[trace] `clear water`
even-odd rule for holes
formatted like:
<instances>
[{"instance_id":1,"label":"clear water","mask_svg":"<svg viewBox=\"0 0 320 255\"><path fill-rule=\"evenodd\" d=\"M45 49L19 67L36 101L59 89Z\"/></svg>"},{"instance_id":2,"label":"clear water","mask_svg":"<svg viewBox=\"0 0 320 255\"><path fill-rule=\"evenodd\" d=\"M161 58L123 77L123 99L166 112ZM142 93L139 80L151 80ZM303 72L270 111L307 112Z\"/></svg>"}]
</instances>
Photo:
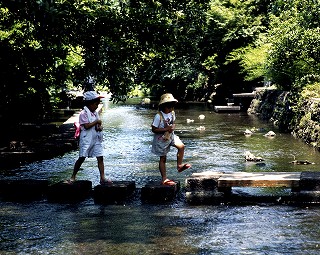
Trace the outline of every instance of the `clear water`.
<instances>
[{"instance_id":1,"label":"clear water","mask_svg":"<svg viewBox=\"0 0 320 255\"><path fill-rule=\"evenodd\" d=\"M192 206L185 203L183 191L173 203L154 205L141 203L139 195L124 205L96 205L92 199L76 204L61 204L49 203L45 200L23 203L0 201L0 254L200 254L320 254L320 207L299 207L283 205L225 206ZM273 138L268 138L263 135L273 127L245 114L217 114L201 106L193 106L188 109L176 109L177 121L177 133L186 145L185 161L192 164L192 169L179 174L175 169L175 149L168 156L168 176L184 185L184 181L191 173L206 171L301 171L308 170L317 171L320 161L318 152L288 134L278 134ZM158 168L158 158L150 153L152 134L149 128L156 110L140 109L130 105L112 105L106 101L106 108L102 116L104 124L104 152L106 175L113 180L134 180L138 189L150 180L161 180ZM74 151L61 157L34 163L1 174L1 178L22 178L47 179L52 183L69 178L78 153ZM99 176L95 159L87 159L78 175L78 179L92 180L94 186L98 184ZM246 163L243 154L247 150L265 159L265 166ZM308 160L316 163L313 165L294 165L289 163L294 157L298 160ZM249 137L243 135L244 130L254 128L262 130ZM254 189L243 192L274 192L266 189ZM204 120L197 119L200 114L206 115ZM187 123L185 119L194 119L194 123ZM197 130L201 125L205 130Z\"/></svg>"}]
</instances>

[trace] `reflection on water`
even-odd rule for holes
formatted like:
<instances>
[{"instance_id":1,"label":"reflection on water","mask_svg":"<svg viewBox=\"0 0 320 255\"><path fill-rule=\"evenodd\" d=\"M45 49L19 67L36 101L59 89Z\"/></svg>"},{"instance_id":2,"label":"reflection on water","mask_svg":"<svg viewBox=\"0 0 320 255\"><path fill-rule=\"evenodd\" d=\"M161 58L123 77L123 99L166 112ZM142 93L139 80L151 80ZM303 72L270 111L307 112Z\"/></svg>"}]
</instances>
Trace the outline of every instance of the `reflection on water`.
<instances>
[{"instance_id":1,"label":"reflection on water","mask_svg":"<svg viewBox=\"0 0 320 255\"><path fill-rule=\"evenodd\" d=\"M46 200L27 203L0 202L0 254L231 254L319 254L320 232L319 228L320 212L319 207L302 208L287 206L260 205L250 206L191 206L185 203L183 191L174 203L159 205L143 204L139 198L139 194L125 205L114 205L106 206L96 205L91 198L76 205L48 203ZM319 153L287 134L278 134L273 138L268 138L263 135L272 128L254 117L243 114L217 114L198 106L186 110L176 109L178 134L186 145L185 160L194 165L191 169L178 175L175 169L175 152L173 148L168 157L168 176L183 183L186 177L193 172L212 171L295 171L311 170L317 171L320 163ZM139 109L125 105L109 105L102 116L104 124L104 145L106 173L112 180L134 180L139 189L149 180L160 180L158 169L158 158L150 153L152 134L149 128L156 110ZM48 179L53 183L70 177L78 152L74 151L58 158L34 163L14 170L10 176L1 176L5 178L31 178ZM91 180L94 186L98 184L99 177L95 159L90 159L85 161L77 178ZM247 150L265 159L265 165L258 165L244 162L243 153ZM293 155L299 160L307 160L317 163L314 165L292 165ZM261 130L248 137L243 135L244 130L253 127ZM241 192L279 192L266 189L255 189L255 191L242 190ZM197 119L200 114L206 115L204 120ZM194 119L193 123L187 123L186 119ZM201 125L205 129L197 130Z\"/></svg>"}]
</instances>

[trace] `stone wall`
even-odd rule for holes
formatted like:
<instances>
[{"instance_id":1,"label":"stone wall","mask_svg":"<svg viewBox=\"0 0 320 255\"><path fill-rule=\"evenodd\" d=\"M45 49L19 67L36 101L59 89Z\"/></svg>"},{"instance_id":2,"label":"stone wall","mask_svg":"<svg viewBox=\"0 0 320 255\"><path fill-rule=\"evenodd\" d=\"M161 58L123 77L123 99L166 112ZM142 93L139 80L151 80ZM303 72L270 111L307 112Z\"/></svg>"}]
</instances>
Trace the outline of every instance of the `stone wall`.
<instances>
[{"instance_id":1,"label":"stone wall","mask_svg":"<svg viewBox=\"0 0 320 255\"><path fill-rule=\"evenodd\" d=\"M256 114L260 119L269 121L281 132L291 133L295 137L302 140L306 143L320 150L320 99L318 98L305 99L295 100L296 96L290 92L270 89L263 89L265 90L256 91L256 96L252 101L248 111L249 114Z\"/></svg>"},{"instance_id":2,"label":"stone wall","mask_svg":"<svg viewBox=\"0 0 320 255\"><path fill-rule=\"evenodd\" d=\"M299 117L295 126L291 133L296 137L302 139L306 143L320 150L320 99L312 98L303 102L300 108L300 112Z\"/></svg>"}]
</instances>

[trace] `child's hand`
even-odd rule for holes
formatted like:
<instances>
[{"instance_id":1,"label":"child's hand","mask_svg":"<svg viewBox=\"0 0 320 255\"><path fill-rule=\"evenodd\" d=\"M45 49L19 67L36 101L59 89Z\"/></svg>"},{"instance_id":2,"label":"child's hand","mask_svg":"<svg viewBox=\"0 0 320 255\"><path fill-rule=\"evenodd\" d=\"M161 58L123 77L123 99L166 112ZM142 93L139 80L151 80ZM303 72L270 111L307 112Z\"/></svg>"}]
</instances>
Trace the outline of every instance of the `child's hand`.
<instances>
[{"instance_id":1,"label":"child's hand","mask_svg":"<svg viewBox=\"0 0 320 255\"><path fill-rule=\"evenodd\" d=\"M103 127L102 126L102 122L99 118L97 121L96 119L96 123L95 127L96 131L100 131L98 132L102 131Z\"/></svg>"},{"instance_id":2,"label":"child's hand","mask_svg":"<svg viewBox=\"0 0 320 255\"><path fill-rule=\"evenodd\" d=\"M97 124L95 127L96 131L100 132L101 130L102 132L103 128L101 125Z\"/></svg>"},{"instance_id":3,"label":"child's hand","mask_svg":"<svg viewBox=\"0 0 320 255\"><path fill-rule=\"evenodd\" d=\"M170 132L171 134L174 130L175 126L174 124L170 126L167 126L166 131Z\"/></svg>"}]
</instances>

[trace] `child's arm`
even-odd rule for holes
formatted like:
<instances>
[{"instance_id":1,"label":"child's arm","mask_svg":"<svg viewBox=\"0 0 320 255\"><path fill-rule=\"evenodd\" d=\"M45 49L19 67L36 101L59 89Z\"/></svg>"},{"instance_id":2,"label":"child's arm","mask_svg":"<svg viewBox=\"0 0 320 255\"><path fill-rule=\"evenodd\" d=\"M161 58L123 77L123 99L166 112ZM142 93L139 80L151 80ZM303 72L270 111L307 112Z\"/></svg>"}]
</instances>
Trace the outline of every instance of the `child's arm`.
<instances>
[{"instance_id":1,"label":"child's arm","mask_svg":"<svg viewBox=\"0 0 320 255\"><path fill-rule=\"evenodd\" d=\"M85 129L89 129L97 125L101 125L102 123L100 119L98 119L90 123L87 123L83 124L83 125Z\"/></svg>"},{"instance_id":2,"label":"child's arm","mask_svg":"<svg viewBox=\"0 0 320 255\"><path fill-rule=\"evenodd\" d=\"M162 128L156 127L152 125L151 128L152 126L152 132L155 133L165 133L166 131L170 132L170 133L174 131L174 125L165 127L166 128Z\"/></svg>"},{"instance_id":3,"label":"child's arm","mask_svg":"<svg viewBox=\"0 0 320 255\"><path fill-rule=\"evenodd\" d=\"M160 114L158 113L155 117L153 122L151 126L152 128L152 132L155 133L164 133L168 131L170 133L174 131L175 125L168 125L163 128L158 127L160 126L161 118Z\"/></svg>"}]
</instances>

